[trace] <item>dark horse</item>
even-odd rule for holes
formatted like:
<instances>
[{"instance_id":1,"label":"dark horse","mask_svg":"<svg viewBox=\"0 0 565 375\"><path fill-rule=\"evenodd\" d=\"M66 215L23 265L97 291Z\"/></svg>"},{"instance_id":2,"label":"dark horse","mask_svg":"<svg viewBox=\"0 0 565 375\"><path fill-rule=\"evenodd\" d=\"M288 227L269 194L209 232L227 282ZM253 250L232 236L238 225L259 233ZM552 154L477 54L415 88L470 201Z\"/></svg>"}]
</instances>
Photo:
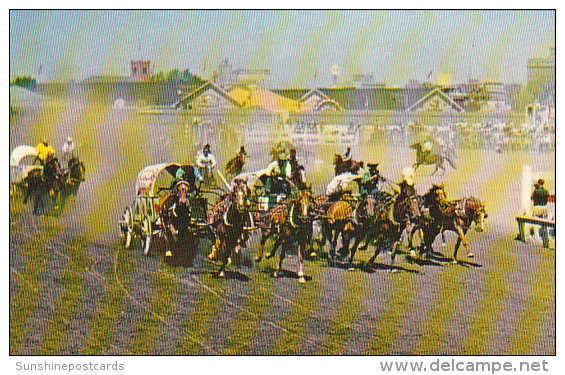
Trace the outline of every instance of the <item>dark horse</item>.
<instances>
[{"instance_id":1,"label":"dark horse","mask_svg":"<svg viewBox=\"0 0 565 375\"><path fill-rule=\"evenodd\" d=\"M465 235L474 221L476 231L481 233L484 229L484 219L488 217L485 209L485 205L478 199L474 197L469 197L454 201L449 201L445 200L445 193L442 186L433 185L429 192L424 195L425 204L429 209L429 219L421 222L423 237L422 251L429 256L433 251L432 245L437 235L446 230L455 231L458 235L458 240L456 244L452 258L452 263L457 264L457 252L462 242L467 252L467 257L474 257L474 253L470 250Z\"/></svg>"},{"instance_id":2,"label":"dark horse","mask_svg":"<svg viewBox=\"0 0 565 375\"><path fill-rule=\"evenodd\" d=\"M440 155L436 154L428 154L422 151L422 146L420 142L418 142L409 146L417 151L417 157L416 161L413 165L414 171L421 165L435 165L436 168L432 174L434 174L441 168L444 174L445 170L443 164L446 159L452 167L452 168L457 169L451 159L445 156Z\"/></svg>"},{"instance_id":3,"label":"dark horse","mask_svg":"<svg viewBox=\"0 0 565 375\"><path fill-rule=\"evenodd\" d=\"M353 270L353 259L359 245L366 236L367 232L371 229L374 224L376 213L377 201L373 195L365 194L355 210L351 214L349 221L343 228L342 233L342 247L339 251L340 255L344 258L349 254L349 270ZM349 243L352 238L355 238L353 246L349 249Z\"/></svg>"},{"instance_id":4,"label":"dark horse","mask_svg":"<svg viewBox=\"0 0 565 375\"><path fill-rule=\"evenodd\" d=\"M372 265L379 254L384 247L393 246L390 252L391 256L391 272L398 272L393 266L403 231L408 227L408 223L412 220L416 213L412 197L402 192L399 194L393 195L386 193L381 193L384 198L378 200L382 202L377 210L376 218L374 224L367 234L367 245L374 239L376 245L374 254L366 264Z\"/></svg>"},{"instance_id":5,"label":"dark horse","mask_svg":"<svg viewBox=\"0 0 565 375\"><path fill-rule=\"evenodd\" d=\"M62 182L62 175L59 160L53 155L49 155L42 170L40 169L35 169L29 172L25 179L26 180L27 190L23 201L25 205L31 195L34 200L34 206L33 213L39 215L43 213L46 196L50 196L54 204L54 208L58 208L58 198Z\"/></svg>"},{"instance_id":6,"label":"dark horse","mask_svg":"<svg viewBox=\"0 0 565 375\"><path fill-rule=\"evenodd\" d=\"M275 242L271 251L265 255L267 259L272 258L275 254L278 247L282 245L278 267L274 274L275 278L279 275L282 269L282 264L285 257L285 245L290 245L295 242L298 242L298 252L299 268L298 275L300 284L305 282L303 267L303 263L306 245L312 239L313 225L313 211L315 202L310 189L297 190L296 197L274 207L268 214L262 233L259 255L256 257L256 261L261 261L264 246L268 238L274 233L278 233L278 237Z\"/></svg>"},{"instance_id":7,"label":"dark horse","mask_svg":"<svg viewBox=\"0 0 565 375\"><path fill-rule=\"evenodd\" d=\"M224 209L213 209L211 214L208 219L208 224L215 228L216 240L216 245L221 254L221 259L222 263L219 272L219 277L225 277L225 270L232 253L239 248L246 234L246 227L253 225L249 211L250 203L249 199L251 192L245 180L239 179L235 179L233 185L232 191L220 199L216 206Z\"/></svg>"},{"instance_id":8,"label":"dark horse","mask_svg":"<svg viewBox=\"0 0 565 375\"><path fill-rule=\"evenodd\" d=\"M336 176L345 172L350 172L356 175L359 169L363 168L364 162L362 161L356 161L352 159L349 159L345 161L343 160L342 155L338 154L334 154L333 165L335 166L334 171Z\"/></svg>"},{"instance_id":9,"label":"dark horse","mask_svg":"<svg viewBox=\"0 0 565 375\"><path fill-rule=\"evenodd\" d=\"M160 210L161 225L167 242L168 247L166 253L167 257L171 256L186 255L193 258L198 244L198 238L195 230L191 230L192 212L192 204L189 196L190 186L188 182L184 180L180 180L174 187L174 191L165 198Z\"/></svg>"},{"instance_id":10,"label":"dark horse","mask_svg":"<svg viewBox=\"0 0 565 375\"><path fill-rule=\"evenodd\" d=\"M63 207L67 199L71 196L76 196L81 183L85 180L85 167L83 163L76 157L72 157L68 162L68 166L67 170L63 174L62 178L61 191L61 207Z\"/></svg>"},{"instance_id":11,"label":"dark horse","mask_svg":"<svg viewBox=\"0 0 565 375\"><path fill-rule=\"evenodd\" d=\"M235 176L241 173L245 164L245 154L240 152L226 163L226 175L229 176Z\"/></svg>"}]
</instances>

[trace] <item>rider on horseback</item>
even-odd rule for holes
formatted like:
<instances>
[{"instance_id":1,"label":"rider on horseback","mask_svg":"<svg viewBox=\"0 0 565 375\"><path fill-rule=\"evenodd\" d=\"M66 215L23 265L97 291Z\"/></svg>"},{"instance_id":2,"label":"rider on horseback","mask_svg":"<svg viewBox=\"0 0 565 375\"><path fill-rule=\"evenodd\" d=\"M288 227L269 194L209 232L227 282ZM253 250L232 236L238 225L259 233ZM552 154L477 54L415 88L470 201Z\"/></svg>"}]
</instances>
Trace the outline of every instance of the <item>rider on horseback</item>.
<instances>
[{"instance_id":1,"label":"rider on horseback","mask_svg":"<svg viewBox=\"0 0 565 375\"><path fill-rule=\"evenodd\" d=\"M55 154L55 152L53 148L49 145L49 143L46 139L42 139L40 143L36 146L37 155L34 161L39 161L42 166L45 166L48 156L52 155L53 157Z\"/></svg>"},{"instance_id":2,"label":"rider on horseback","mask_svg":"<svg viewBox=\"0 0 565 375\"><path fill-rule=\"evenodd\" d=\"M62 148L62 160L65 167L71 159L75 156L75 144L72 137L68 136L66 140L67 141L63 143Z\"/></svg>"},{"instance_id":3,"label":"rider on horseback","mask_svg":"<svg viewBox=\"0 0 565 375\"><path fill-rule=\"evenodd\" d=\"M381 189L379 187L379 183L387 180L384 177L380 175L378 168L379 163L372 164L368 162L368 171L364 175L361 184L361 194L368 194L376 196Z\"/></svg>"},{"instance_id":4,"label":"rider on horseback","mask_svg":"<svg viewBox=\"0 0 565 375\"><path fill-rule=\"evenodd\" d=\"M277 147L277 159L269 164L266 169L266 174L269 176L265 185L265 190L270 194L276 194L283 193L289 195L290 193L290 187L286 180L292 178L292 166L287 151L283 145L279 144Z\"/></svg>"}]
</instances>

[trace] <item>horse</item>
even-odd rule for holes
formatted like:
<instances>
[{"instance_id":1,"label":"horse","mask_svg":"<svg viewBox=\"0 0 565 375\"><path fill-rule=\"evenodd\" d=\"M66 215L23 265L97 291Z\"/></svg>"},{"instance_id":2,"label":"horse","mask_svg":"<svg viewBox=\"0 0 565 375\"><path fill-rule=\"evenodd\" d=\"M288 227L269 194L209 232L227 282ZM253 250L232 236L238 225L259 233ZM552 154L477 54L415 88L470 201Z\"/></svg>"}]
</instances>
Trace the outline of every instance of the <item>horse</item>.
<instances>
[{"instance_id":1,"label":"horse","mask_svg":"<svg viewBox=\"0 0 565 375\"><path fill-rule=\"evenodd\" d=\"M344 195L338 200L334 202L327 202L324 204L328 207L322 219L321 226L322 238L316 241L319 248L322 249L328 240L330 243L329 261L335 258L335 253L338 236L345 230L353 230L352 221L355 216L355 210L358 202L348 194Z\"/></svg>"},{"instance_id":2,"label":"horse","mask_svg":"<svg viewBox=\"0 0 565 375\"><path fill-rule=\"evenodd\" d=\"M27 190L24 197L23 203L26 204L30 196L33 196L34 202L34 206L33 213L37 215L42 214L44 207L44 199L48 194L54 203L54 207L58 209L58 198L61 186L62 176L59 160L55 156L50 154L47 158L43 169L35 169L29 172L25 179L25 183L24 186L27 185Z\"/></svg>"},{"instance_id":3,"label":"horse","mask_svg":"<svg viewBox=\"0 0 565 375\"><path fill-rule=\"evenodd\" d=\"M383 198L375 216L375 220L374 224L369 230L367 234L367 242L365 247L374 240L376 244L374 255L368 260L367 265L372 265L384 246L392 243L392 250L390 251L391 259L391 272L394 273L399 271L393 266L403 231L408 228L410 220L415 216L415 209L413 200L409 195L401 194L392 195L387 193L381 193Z\"/></svg>"},{"instance_id":4,"label":"horse","mask_svg":"<svg viewBox=\"0 0 565 375\"><path fill-rule=\"evenodd\" d=\"M422 249L428 257L433 251L432 245L437 235L446 230L455 231L458 235L458 240L452 258L452 263L457 265L457 251L462 242L469 258L474 257L474 253L470 250L465 235L473 222L475 222L475 228L478 233L484 231L484 219L488 217L483 203L475 197L469 197L454 201L446 201L443 186L434 185L424 197L426 206L429 208L430 219L422 221L423 240Z\"/></svg>"},{"instance_id":5,"label":"horse","mask_svg":"<svg viewBox=\"0 0 565 375\"><path fill-rule=\"evenodd\" d=\"M356 161L352 159L347 159L349 160L344 161L342 155L338 154L334 154L333 165L335 166L334 169L335 176L343 173L348 171L356 175L360 169L364 166L364 161Z\"/></svg>"},{"instance_id":6,"label":"horse","mask_svg":"<svg viewBox=\"0 0 565 375\"><path fill-rule=\"evenodd\" d=\"M262 256L264 246L269 237L276 232L278 236L271 251L265 255L266 259L272 258L275 254L278 247L282 245L278 267L274 274L275 278L280 275L285 255L285 245L290 245L298 241L298 254L299 268L298 275L300 284L305 282L303 266L304 254L306 243L310 241L312 237L313 227L313 210L315 203L312 193L309 189L298 190L296 198L289 200L283 204L276 205L268 214L265 227L262 230L262 234L260 246L260 252L255 261L260 261Z\"/></svg>"},{"instance_id":7,"label":"horse","mask_svg":"<svg viewBox=\"0 0 565 375\"><path fill-rule=\"evenodd\" d=\"M366 193L353 213L349 222L344 227L342 231L342 248L338 251L343 259L349 255L349 270L353 270L353 259L359 245L366 235L368 230L374 225L377 205L377 201L375 197ZM349 243L352 238L355 238L353 246L349 249Z\"/></svg>"},{"instance_id":8,"label":"horse","mask_svg":"<svg viewBox=\"0 0 565 375\"><path fill-rule=\"evenodd\" d=\"M67 170L63 174L61 188L61 207L63 207L68 197L72 196L76 196L81 183L85 180L85 167L82 161L81 161L76 157L73 156L67 163Z\"/></svg>"},{"instance_id":9,"label":"horse","mask_svg":"<svg viewBox=\"0 0 565 375\"><path fill-rule=\"evenodd\" d=\"M208 224L215 226L216 242L218 250L222 252L221 264L218 276L221 278L225 277L225 270L232 253L239 248L246 234L245 230L251 219L251 225L253 225L249 211L251 190L247 185L247 180L235 179L233 186L232 191L225 196L217 204L223 205L225 209L219 220L217 216L220 210L213 210L212 217L208 217Z\"/></svg>"},{"instance_id":10,"label":"horse","mask_svg":"<svg viewBox=\"0 0 565 375\"><path fill-rule=\"evenodd\" d=\"M434 165L437 167L432 174L433 175L441 168L443 173L445 173L445 169L443 165L446 159L452 167L452 168L457 169L456 167L450 158L437 154L428 154L423 152L421 143L418 142L411 145L410 144L410 148L416 149L417 153L416 163L413 164L414 171L421 165Z\"/></svg>"},{"instance_id":11,"label":"horse","mask_svg":"<svg viewBox=\"0 0 565 375\"><path fill-rule=\"evenodd\" d=\"M240 152L226 163L226 176L235 176L241 173L245 164L245 154L241 152Z\"/></svg>"},{"instance_id":12,"label":"horse","mask_svg":"<svg viewBox=\"0 0 565 375\"><path fill-rule=\"evenodd\" d=\"M192 215L192 206L189 194L190 186L188 182L184 180L180 180L174 187L174 191L165 198L160 209L160 214L161 224L168 247L165 256L167 257L176 256L180 253L184 253L197 248L198 238L194 231L190 230Z\"/></svg>"}]
</instances>

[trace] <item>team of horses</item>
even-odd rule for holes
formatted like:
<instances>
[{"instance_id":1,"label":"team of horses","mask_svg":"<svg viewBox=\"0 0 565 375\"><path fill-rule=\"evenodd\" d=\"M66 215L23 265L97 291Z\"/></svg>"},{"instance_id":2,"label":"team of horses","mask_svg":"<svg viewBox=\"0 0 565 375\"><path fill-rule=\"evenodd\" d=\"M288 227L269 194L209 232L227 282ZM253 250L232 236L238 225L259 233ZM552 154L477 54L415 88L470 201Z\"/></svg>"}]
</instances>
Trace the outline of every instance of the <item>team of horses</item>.
<instances>
[{"instance_id":1,"label":"team of horses","mask_svg":"<svg viewBox=\"0 0 565 375\"><path fill-rule=\"evenodd\" d=\"M81 183L85 180L85 165L76 157L71 157L68 161L66 169L62 169L58 158L54 155L50 153L47 157L42 168L35 169L31 170L23 180L21 185L24 192L24 204L26 204L31 197L33 200L33 213L39 215L44 213L47 206L50 202L54 209L60 211L70 197L76 196Z\"/></svg>"},{"instance_id":2,"label":"team of horses","mask_svg":"<svg viewBox=\"0 0 565 375\"><path fill-rule=\"evenodd\" d=\"M253 230L260 229L261 238L255 262L274 257L280 248L278 265L274 273L275 277L284 274L283 263L293 244L297 244L298 270L297 274L299 282L305 282L304 261L309 255L315 255L314 244L322 253L327 242L331 245L326 257L330 262L343 264L350 270L354 270L354 257L358 249L362 250L374 245L374 254L364 266L373 268L376 257L385 250L391 257L390 272L399 272L394 265L395 258L400 252L399 248L404 232L408 237L412 256L430 258L434 256L433 243L439 234L443 235L445 231L457 232L458 240L451 258L453 263L458 263L457 252L462 242L469 258L474 256L465 237L468 230L473 224L479 233L484 229L484 220L487 216L484 203L472 196L457 200L447 200L444 185L434 185L423 195L411 194L403 190L391 193L382 191L357 195L345 194L335 201L329 201L327 196L314 196L310 186L300 179L301 185L290 179L286 179L292 192L262 215L252 211L252 202L255 198L246 181L236 179L232 190L219 198L207 217L214 242L212 259L220 258L219 276L223 277L230 258L238 253L245 245ZM353 160L344 161L337 153L334 159L337 174L347 172L357 173L364 163ZM421 236L418 254L414 251L413 238L417 232ZM320 226L320 238L314 238L314 227L316 223ZM265 250L270 237L273 243L270 250ZM337 249L338 240L341 236L341 247Z\"/></svg>"}]
</instances>

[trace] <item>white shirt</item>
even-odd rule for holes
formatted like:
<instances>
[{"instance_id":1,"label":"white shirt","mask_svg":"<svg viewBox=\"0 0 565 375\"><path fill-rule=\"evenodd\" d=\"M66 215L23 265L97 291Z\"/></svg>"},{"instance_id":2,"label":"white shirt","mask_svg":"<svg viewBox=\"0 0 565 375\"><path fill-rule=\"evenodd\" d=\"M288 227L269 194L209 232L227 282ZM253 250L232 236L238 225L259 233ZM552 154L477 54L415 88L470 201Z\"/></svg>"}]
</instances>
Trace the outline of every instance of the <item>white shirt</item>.
<instances>
[{"instance_id":1,"label":"white shirt","mask_svg":"<svg viewBox=\"0 0 565 375\"><path fill-rule=\"evenodd\" d=\"M68 143L69 142L65 142L62 147L62 150L63 154L70 153L71 153L75 150L75 146L74 142Z\"/></svg>"},{"instance_id":2,"label":"white shirt","mask_svg":"<svg viewBox=\"0 0 565 375\"><path fill-rule=\"evenodd\" d=\"M274 171L278 176L280 169L277 159L269 164L265 170L267 175L272 175ZM292 172L290 162L286 161L285 176L286 174L287 178L291 178L292 174Z\"/></svg>"},{"instance_id":3,"label":"white shirt","mask_svg":"<svg viewBox=\"0 0 565 375\"><path fill-rule=\"evenodd\" d=\"M212 168L216 166L216 160L213 154L209 153L207 156L202 153L200 154L199 154L196 161L196 165L200 168L202 168L206 166L210 166Z\"/></svg>"},{"instance_id":4,"label":"white shirt","mask_svg":"<svg viewBox=\"0 0 565 375\"><path fill-rule=\"evenodd\" d=\"M339 191L345 191L349 189L349 183L354 179L359 177L359 176L350 172L346 172L334 177L328 185L326 189L326 195L329 196Z\"/></svg>"}]
</instances>

